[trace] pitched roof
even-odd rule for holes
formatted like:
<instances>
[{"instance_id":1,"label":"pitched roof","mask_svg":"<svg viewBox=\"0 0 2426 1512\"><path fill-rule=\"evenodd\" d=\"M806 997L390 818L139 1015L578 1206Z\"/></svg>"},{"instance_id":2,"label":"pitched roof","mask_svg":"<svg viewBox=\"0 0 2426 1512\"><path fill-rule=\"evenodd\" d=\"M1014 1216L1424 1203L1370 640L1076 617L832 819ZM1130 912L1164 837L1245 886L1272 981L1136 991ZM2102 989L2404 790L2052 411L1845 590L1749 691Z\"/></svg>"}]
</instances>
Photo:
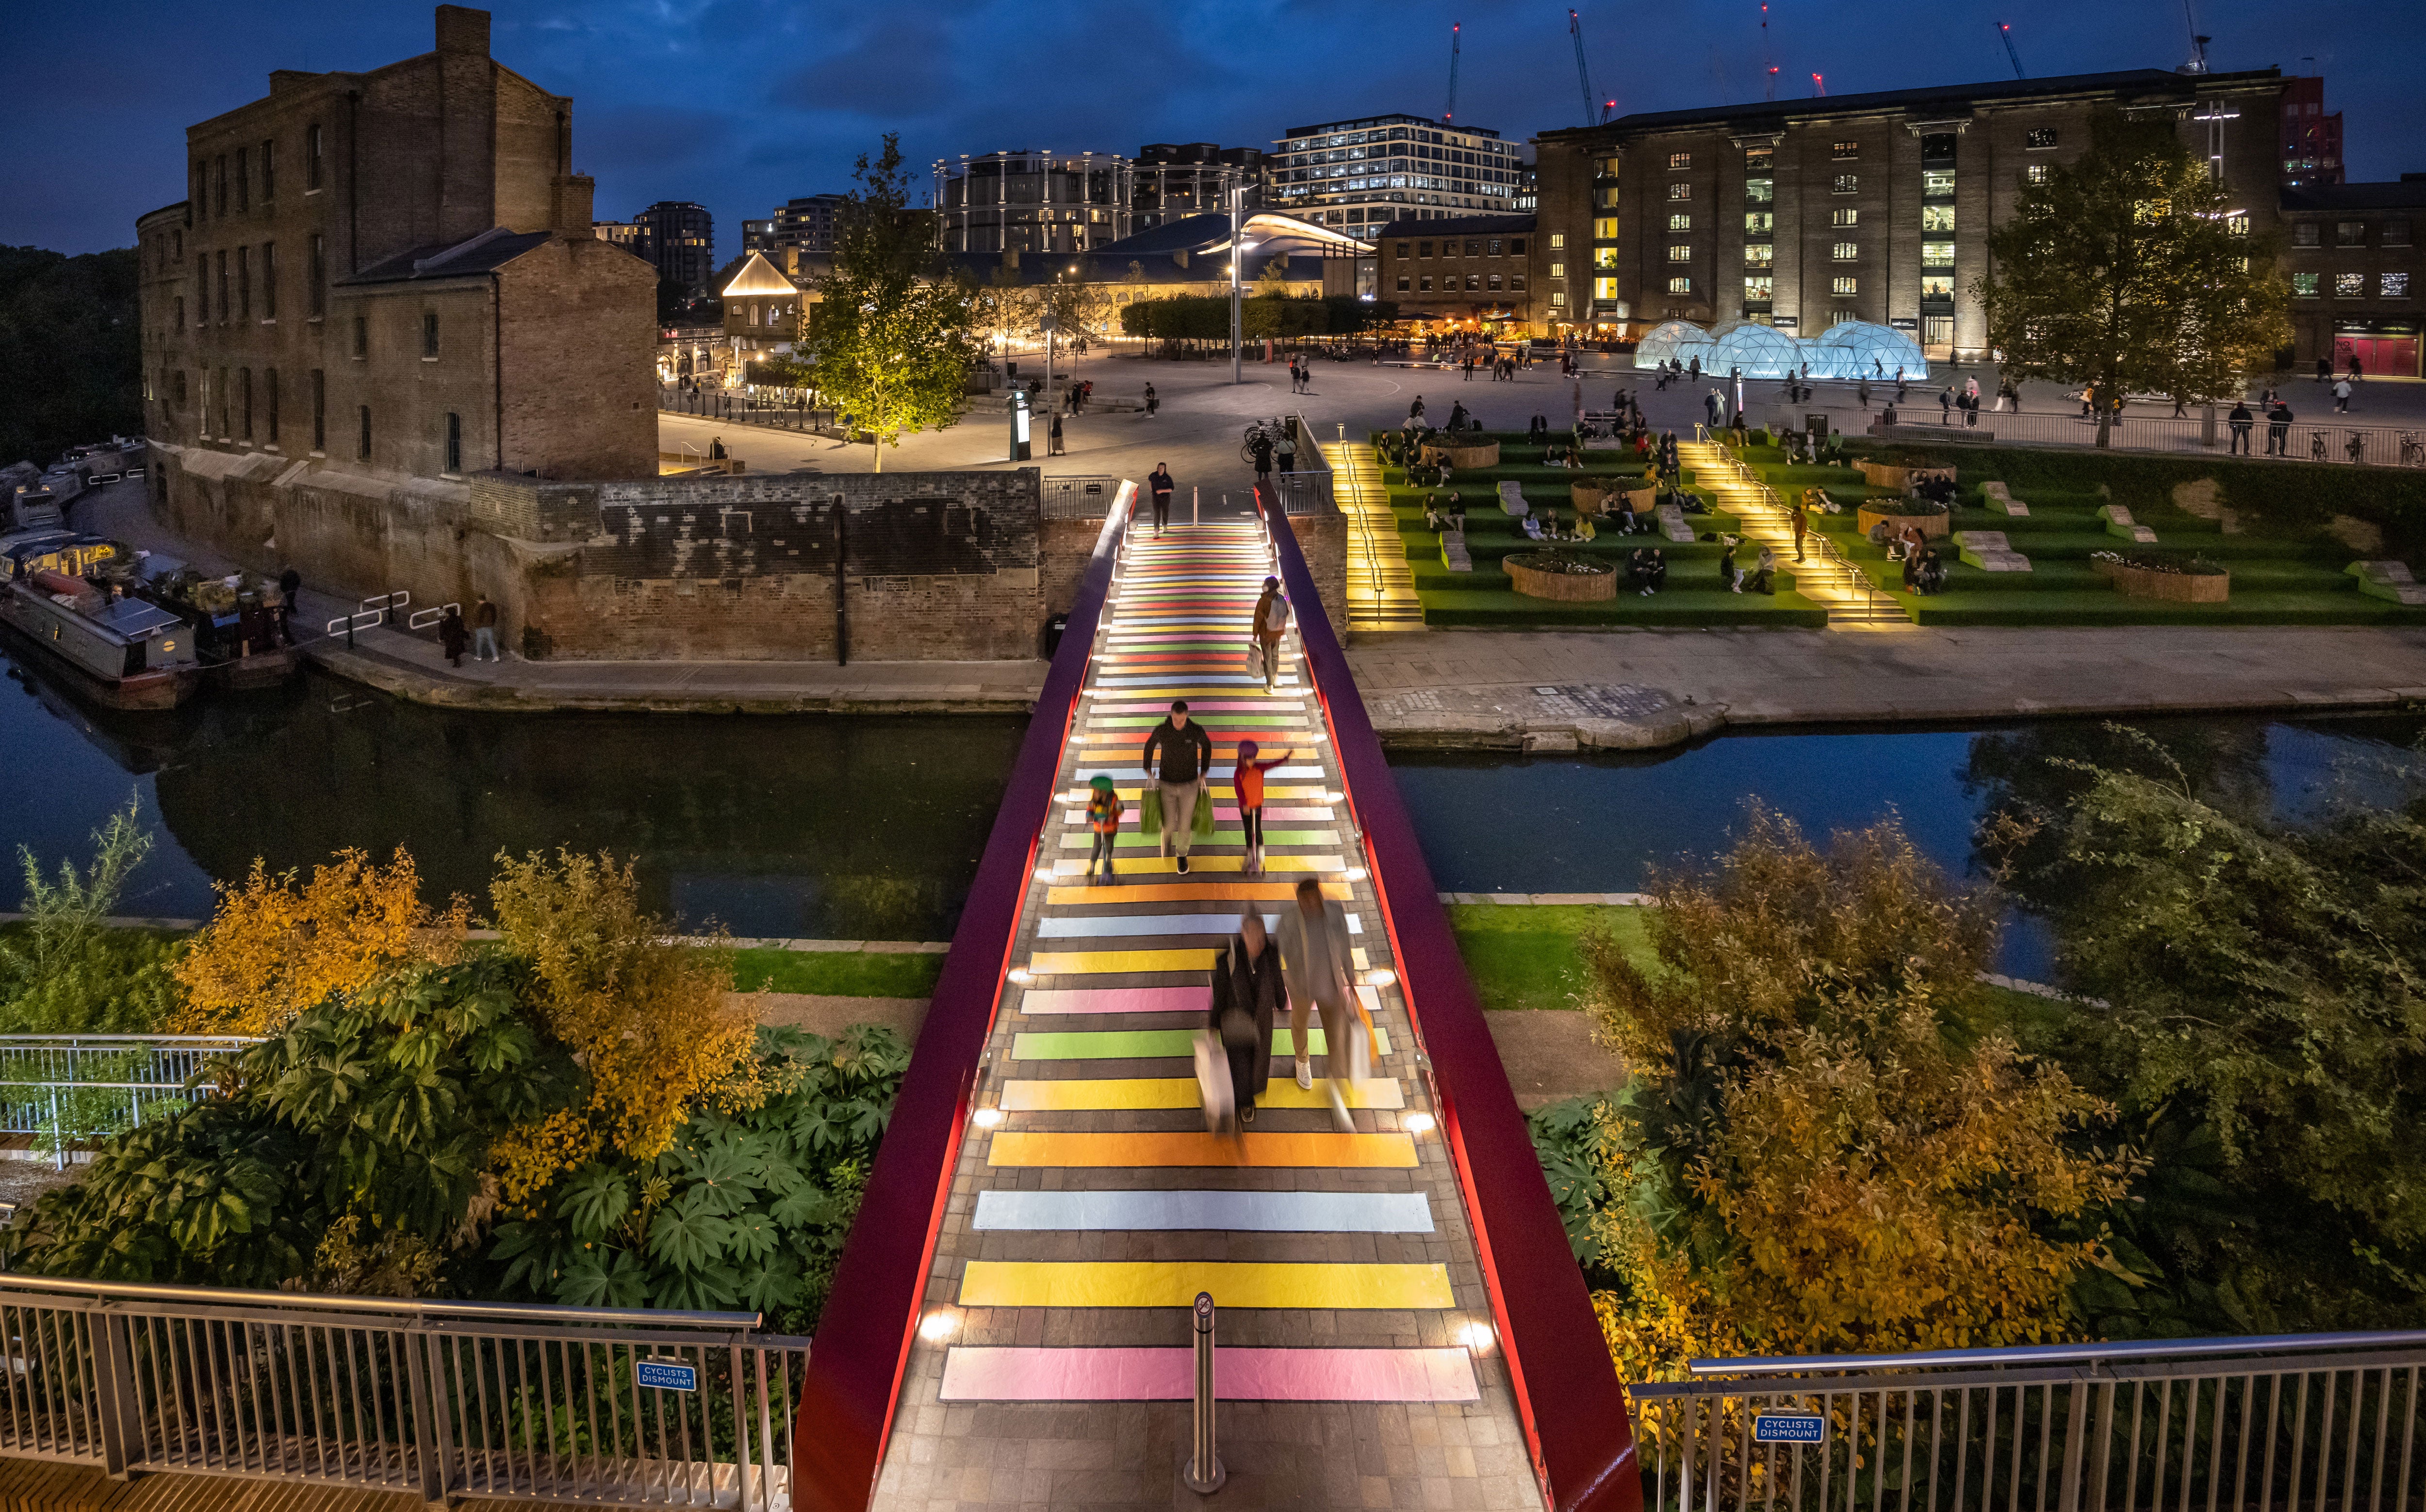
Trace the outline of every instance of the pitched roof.
<instances>
[{"instance_id":1,"label":"pitched roof","mask_svg":"<svg viewBox=\"0 0 2426 1512\"><path fill-rule=\"evenodd\" d=\"M490 272L552 239L552 232L514 233L493 226L476 236L453 245L419 248L383 259L339 281L342 285L454 278Z\"/></svg>"},{"instance_id":2,"label":"pitched roof","mask_svg":"<svg viewBox=\"0 0 2426 1512\"><path fill-rule=\"evenodd\" d=\"M722 298L784 297L799 294L799 289L789 279L768 262L761 252L753 250L749 253L732 280L720 292Z\"/></svg>"}]
</instances>

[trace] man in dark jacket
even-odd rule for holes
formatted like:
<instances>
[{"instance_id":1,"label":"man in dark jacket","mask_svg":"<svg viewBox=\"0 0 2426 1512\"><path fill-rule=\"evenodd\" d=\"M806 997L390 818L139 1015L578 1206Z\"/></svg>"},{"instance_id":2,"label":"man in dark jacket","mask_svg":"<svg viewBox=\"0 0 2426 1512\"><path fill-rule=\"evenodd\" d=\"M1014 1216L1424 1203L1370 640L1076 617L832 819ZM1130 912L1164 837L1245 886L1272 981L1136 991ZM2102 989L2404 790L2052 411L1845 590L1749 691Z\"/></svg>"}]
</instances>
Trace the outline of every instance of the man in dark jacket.
<instances>
[{"instance_id":1,"label":"man in dark jacket","mask_svg":"<svg viewBox=\"0 0 2426 1512\"><path fill-rule=\"evenodd\" d=\"M1250 909L1240 920L1239 930L1212 966L1209 1027L1221 1040L1228 1060L1237 1120L1241 1127L1253 1125L1256 1100L1268 1087L1273 1037L1278 1017L1287 1001L1280 952L1270 944L1262 914Z\"/></svg>"},{"instance_id":2,"label":"man in dark jacket","mask_svg":"<svg viewBox=\"0 0 2426 1512\"><path fill-rule=\"evenodd\" d=\"M1192 839L1192 818L1198 796L1203 792L1213 757L1212 743L1203 727L1190 723L1185 700L1174 700L1168 716L1150 734L1142 749L1142 770L1157 782L1161 806L1159 855L1172 856L1176 840L1177 872L1188 874Z\"/></svg>"},{"instance_id":3,"label":"man in dark jacket","mask_svg":"<svg viewBox=\"0 0 2426 1512\"><path fill-rule=\"evenodd\" d=\"M1154 523L1157 536L1167 526L1174 482L1166 462L1158 463L1148 480L1152 496Z\"/></svg>"},{"instance_id":4,"label":"man in dark jacket","mask_svg":"<svg viewBox=\"0 0 2426 1512\"><path fill-rule=\"evenodd\" d=\"M2251 439L2255 417L2244 400L2237 402L2227 418L2231 435L2230 443L2230 455L2246 456L2251 452Z\"/></svg>"}]
</instances>

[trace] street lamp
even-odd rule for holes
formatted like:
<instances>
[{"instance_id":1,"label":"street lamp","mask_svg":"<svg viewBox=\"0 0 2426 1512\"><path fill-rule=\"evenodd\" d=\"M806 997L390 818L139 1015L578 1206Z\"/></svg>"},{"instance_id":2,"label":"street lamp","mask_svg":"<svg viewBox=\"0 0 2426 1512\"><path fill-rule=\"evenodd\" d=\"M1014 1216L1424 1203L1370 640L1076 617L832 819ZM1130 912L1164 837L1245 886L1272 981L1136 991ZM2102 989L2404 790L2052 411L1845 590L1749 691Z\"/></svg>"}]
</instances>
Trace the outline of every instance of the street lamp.
<instances>
[{"instance_id":1,"label":"street lamp","mask_svg":"<svg viewBox=\"0 0 2426 1512\"><path fill-rule=\"evenodd\" d=\"M1241 315L1241 267L1243 249L1240 245L1243 201L1243 184L1232 185L1230 193L1230 330L1233 351L1233 385L1242 384Z\"/></svg>"}]
</instances>

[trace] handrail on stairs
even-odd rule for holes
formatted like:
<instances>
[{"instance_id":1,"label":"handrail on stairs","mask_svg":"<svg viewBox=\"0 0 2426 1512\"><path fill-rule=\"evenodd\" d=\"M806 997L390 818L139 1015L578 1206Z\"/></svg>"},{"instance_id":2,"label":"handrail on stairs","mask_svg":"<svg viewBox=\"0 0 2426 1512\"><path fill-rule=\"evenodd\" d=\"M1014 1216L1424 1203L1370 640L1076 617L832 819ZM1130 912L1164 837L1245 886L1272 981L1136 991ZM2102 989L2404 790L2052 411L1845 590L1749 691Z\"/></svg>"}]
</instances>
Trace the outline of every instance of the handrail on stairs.
<instances>
[{"instance_id":1,"label":"handrail on stairs","mask_svg":"<svg viewBox=\"0 0 2426 1512\"><path fill-rule=\"evenodd\" d=\"M1833 543L1822 535L1820 543L1822 563L1833 564L1840 586L1859 593L1859 605L1867 614L1877 615L1883 607L1901 617L1902 608L1888 597L1882 605L1882 594L1860 569L1836 552ZM1722 444L1702 441L1703 426L1695 424L1696 440L1704 444L1719 444L1719 455L1739 482L1752 489L1768 504L1785 514L1787 506L1767 484L1753 474L1747 464Z\"/></svg>"}]
</instances>

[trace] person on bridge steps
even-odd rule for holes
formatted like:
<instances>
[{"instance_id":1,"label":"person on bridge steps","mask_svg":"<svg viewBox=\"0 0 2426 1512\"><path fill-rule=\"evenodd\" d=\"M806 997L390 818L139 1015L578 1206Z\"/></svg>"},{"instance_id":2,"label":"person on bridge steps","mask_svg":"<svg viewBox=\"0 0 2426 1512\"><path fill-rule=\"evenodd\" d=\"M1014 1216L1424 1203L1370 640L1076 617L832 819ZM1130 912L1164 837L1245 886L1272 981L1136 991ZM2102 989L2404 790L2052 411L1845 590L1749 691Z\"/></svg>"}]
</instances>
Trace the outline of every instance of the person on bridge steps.
<instances>
[{"instance_id":1,"label":"person on bridge steps","mask_svg":"<svg viewBox=\"0 0 2426 1512\"><path fill-rule=\"evenodd\" d=\"M1242 740L1238 745L1234 772L1234 784L1246 852L1242 871L1247 875L1261 875L1265 857L1263 817L1266 771L1296 758L1296 751L1270 761L1258 760L1259 746L1253 740Z\"/></svg>"},{"instance_id":2,"label":"person on bridge steps","mask_svg":"<svg viewBox=\"0 0 2426 1512\"><path fill-rule=\"evenodd\" d=\"M1149 478L1153 506L1153 517L1156 532L1159 536L1167 526L1174 483L1166 462L1158 462Z\"/></svg>"},{"instance_id":3,"label":"person on bridge steps","mask_svg":"<svg viewBox=\"0 0 2426 1512\"><path fill-rule=\"evenodd\" d=\"M1268 576L1253 613L1252 635L1259 652L1267 693L1274 692L1290 610L1287 601L1282 593L1277 577Z\"/></svg>"},{"instance_id":4,"label":"person on bridge steps","mask_svg":"<svg viewBox=\"0 0 2426 1512\"><path fill-rule=\"evenodd\" d=\"M1348 1076L1349 1021L1355 1005L1348 975L1351 959L1344 907L1323 897L1318 880L1307 877L1296 885L1295 907L1282 914L1279 937L1291 1015L1295 1079L1301 1089L1311 1089L1309 1010L1318 1012L1324 1034L1327 1092L1335 1125L1345 1133L1354 1128L1346 1105L1343 1085Z\"/></svg>"},{"instance_id":5,"label":"person on bridge steps","mask_svg":"<svg viewBox=\"0 0 2426 1512\"><path fill-rule=\"evenodd\" d=\"M1238 930L1211 970L1209 1026L1226 1054L1238 1132L1253 1123L1256 1101L1269 1085L1272 1041L1278 1016L1287 995L1278 951L1270 947L1262 915L1252 907L1240 918Z\"/></svg>"},{"instance_id":6,"label":"person on bridge steps","mask_svg":"<svg viewBox=\"0 0 2426 1512\"><path fill-rule=\"evenodd\" d=\"M1114 848L1123 812L1112 778L1107 774L1098 774L1091 780L1087 818L1094 838L1089 864L1089 877L1108 880L1114 877Z\"/></svg>"},{"instance_id":7,"label":"person on bridge steps","mask_svg":"<svg viewBox=\"0 0 2426 1512\"><path fill-rule=\"evenodd\" d=\"M1183 875L1189 871L1189 851L1200 831L1209 838L1212 827L1205 782L1213 756L1212 744L1203 726L1189 722L1186 700L1173 700L1169 716L1150 733L1142 751L1142 769L1156 781L1159 806L1159 855L1169 857L1176 846L1176 870ZM1206 809L1200 820L1199 806Z\"/></svg>"}]
</instances>

